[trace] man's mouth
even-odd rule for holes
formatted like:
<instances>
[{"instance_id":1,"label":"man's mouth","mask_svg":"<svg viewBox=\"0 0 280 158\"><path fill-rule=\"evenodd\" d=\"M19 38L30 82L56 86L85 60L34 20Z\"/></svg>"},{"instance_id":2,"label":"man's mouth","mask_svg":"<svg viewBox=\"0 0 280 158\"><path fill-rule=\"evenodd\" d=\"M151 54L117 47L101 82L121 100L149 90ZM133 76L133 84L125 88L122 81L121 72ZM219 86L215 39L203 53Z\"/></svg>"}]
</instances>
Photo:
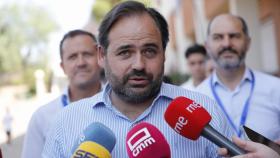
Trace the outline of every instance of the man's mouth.
<instances>
[{"instance_id":1,"label":"man's mouth","mask_svg":"<svg viewBox=\"0 0 280 158\"><path fill-rule=\"evenodd\" d=\"M128 81L130 84L135 85L145 85L149 83L149 81L147 77L140 77L136 76L134 77L130 77Z\"/></svg>"}]
</instances>

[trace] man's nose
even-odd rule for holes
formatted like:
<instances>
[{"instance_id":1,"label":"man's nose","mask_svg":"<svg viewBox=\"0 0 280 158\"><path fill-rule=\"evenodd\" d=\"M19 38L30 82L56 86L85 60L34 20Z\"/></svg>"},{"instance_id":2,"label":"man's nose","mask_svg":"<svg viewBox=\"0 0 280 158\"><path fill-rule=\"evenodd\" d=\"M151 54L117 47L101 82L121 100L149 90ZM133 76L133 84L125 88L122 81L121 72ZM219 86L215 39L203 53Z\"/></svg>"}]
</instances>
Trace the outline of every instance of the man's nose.
<instances>
[{"instance_id":1,"label":"man's nose","mask_svg":"<svg viewBox=\"0 0 280 158\"><path fill-rule=\"evenodd\" d=\"M86 60L85 57L84 57L81 55L79 55L77 60L77 64L78 66L82 66L86 64Z\"/></svg>"},{"instance_id":2,"label":"man's nose","mask_svg":"<svg viewBox=\"0 0 280 158\"><path fill-rule=\"evenodd\" d=\"M132 68L138 70L143 70L145 66L145 60L143 56L142 56L140 52L138 54L138 51L135 55L132 65Z\"/></svg>"},{"instance_id":3,"label":"man's nose","mask_svg":"<svg viewBox=\"0 0 280 158\"><path fill-rule=\"evenodd\" d=\"M229 36L225 36L222 41L223 48L224 47L231 47L232 46L232 42L230 37Z\"/></svg>"}]
</instances>

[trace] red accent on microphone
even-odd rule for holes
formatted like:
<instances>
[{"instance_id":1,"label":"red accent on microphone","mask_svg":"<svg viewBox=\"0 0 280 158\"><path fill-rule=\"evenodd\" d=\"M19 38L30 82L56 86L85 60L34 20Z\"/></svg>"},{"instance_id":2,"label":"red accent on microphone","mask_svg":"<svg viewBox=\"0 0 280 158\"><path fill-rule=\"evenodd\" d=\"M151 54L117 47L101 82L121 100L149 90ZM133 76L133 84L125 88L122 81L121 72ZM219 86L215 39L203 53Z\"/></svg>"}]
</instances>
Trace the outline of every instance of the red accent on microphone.
<instances>
[{"instance_id":1,"label":"red accent on microphone","mask_svg":"<svg viewBox=\"0 0 280 158\"><path fill-rule=\"evenodd\" d=\"M167 123L178 133L183 136L193 140L197 140L205 126L211 121L211 117L207 111L199 104L190 99L183 97L176 97L170 104L165 112L164 116Z\"/></svg>"},{"instance_id":2,"label":"red accent on microphone","mask_svg":"<svg viewBox=\"0 0 280 158\"><path fill-rule=\"evenodd\" d=\"M141 122L132 128L128 133L126 137L126 147L129 158L170 158L171 156L170 147L162 133L153 125L145 122Z\"/></svg>"}]
</instances>

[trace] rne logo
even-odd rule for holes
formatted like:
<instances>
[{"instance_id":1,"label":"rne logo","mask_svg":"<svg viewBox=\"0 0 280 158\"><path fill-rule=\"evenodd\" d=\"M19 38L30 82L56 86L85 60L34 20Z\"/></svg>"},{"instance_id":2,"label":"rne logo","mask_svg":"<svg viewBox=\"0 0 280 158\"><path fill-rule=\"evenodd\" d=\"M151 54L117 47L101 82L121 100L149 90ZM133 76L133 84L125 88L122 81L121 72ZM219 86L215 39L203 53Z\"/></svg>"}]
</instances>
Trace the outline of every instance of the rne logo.
<instances>
[{"instance_id":1,"label":"rne logo","mask_svg":"<svg viewBox=\"0 0 280 158\"><path fill-rule=\"evenodd\" d=\"M178 119L178 120L175 125L174 130L178 133L180 134L182 129L183 129L186 124L187 126L188 120L186 119L182 116L181 115Z\"/></svg>"},{"instance_id":2,"label":"rne logo","mask_svg":"<svg viewBox=\"0 0 280 158\"><path fill-rule=\"evenodd\" d=\"M186 106L186 110L190 112L191 113L198 108L199 108L203 107L199 104L195 102L194 102L191 104L187 107Z\"/></svg>"}]
</instances>

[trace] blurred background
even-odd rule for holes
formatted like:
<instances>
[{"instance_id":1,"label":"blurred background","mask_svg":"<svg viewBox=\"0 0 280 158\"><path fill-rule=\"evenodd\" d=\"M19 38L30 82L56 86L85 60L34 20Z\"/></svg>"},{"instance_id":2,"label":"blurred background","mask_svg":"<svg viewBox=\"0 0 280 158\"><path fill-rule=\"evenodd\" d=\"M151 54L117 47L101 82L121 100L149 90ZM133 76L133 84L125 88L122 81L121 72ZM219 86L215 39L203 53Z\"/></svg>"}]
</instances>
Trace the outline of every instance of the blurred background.
<instances>
[{"instance_id":1,"label":"blurred background","mask_svg":"<svg viewBox=\"0 0 280 158\"><path fill-rule=\"evenodd\" d=\"M0 117L1 121L0 128L0 146L4 157L13 158L19 158L21 153L22 143L29 120L36 109L58 96L68 83L59 65L60 60L59 53L59 43L63 35L70 30L75 29L84 29L96 34L98 33L98 26L102 18L112 6L122 0L0 0ZM185 62L184 53L186 48L194 43L204 44L208 22L216 15L222 13L230 13L240 15L247 21L252 42L247 59L247 64L255 69L275 75L280 77L280 0L142 0L138 0L149 6L157 8L165 17L169 23L170 37L170 41L166 53L165 74L169 76L174 84L179 84L186 80L188 76L188 69ZM13 119L12 120L12 144L6 144L6 136L2 124L2 120L6 114L8 108Z\"/></svg>"}]
</instances>

